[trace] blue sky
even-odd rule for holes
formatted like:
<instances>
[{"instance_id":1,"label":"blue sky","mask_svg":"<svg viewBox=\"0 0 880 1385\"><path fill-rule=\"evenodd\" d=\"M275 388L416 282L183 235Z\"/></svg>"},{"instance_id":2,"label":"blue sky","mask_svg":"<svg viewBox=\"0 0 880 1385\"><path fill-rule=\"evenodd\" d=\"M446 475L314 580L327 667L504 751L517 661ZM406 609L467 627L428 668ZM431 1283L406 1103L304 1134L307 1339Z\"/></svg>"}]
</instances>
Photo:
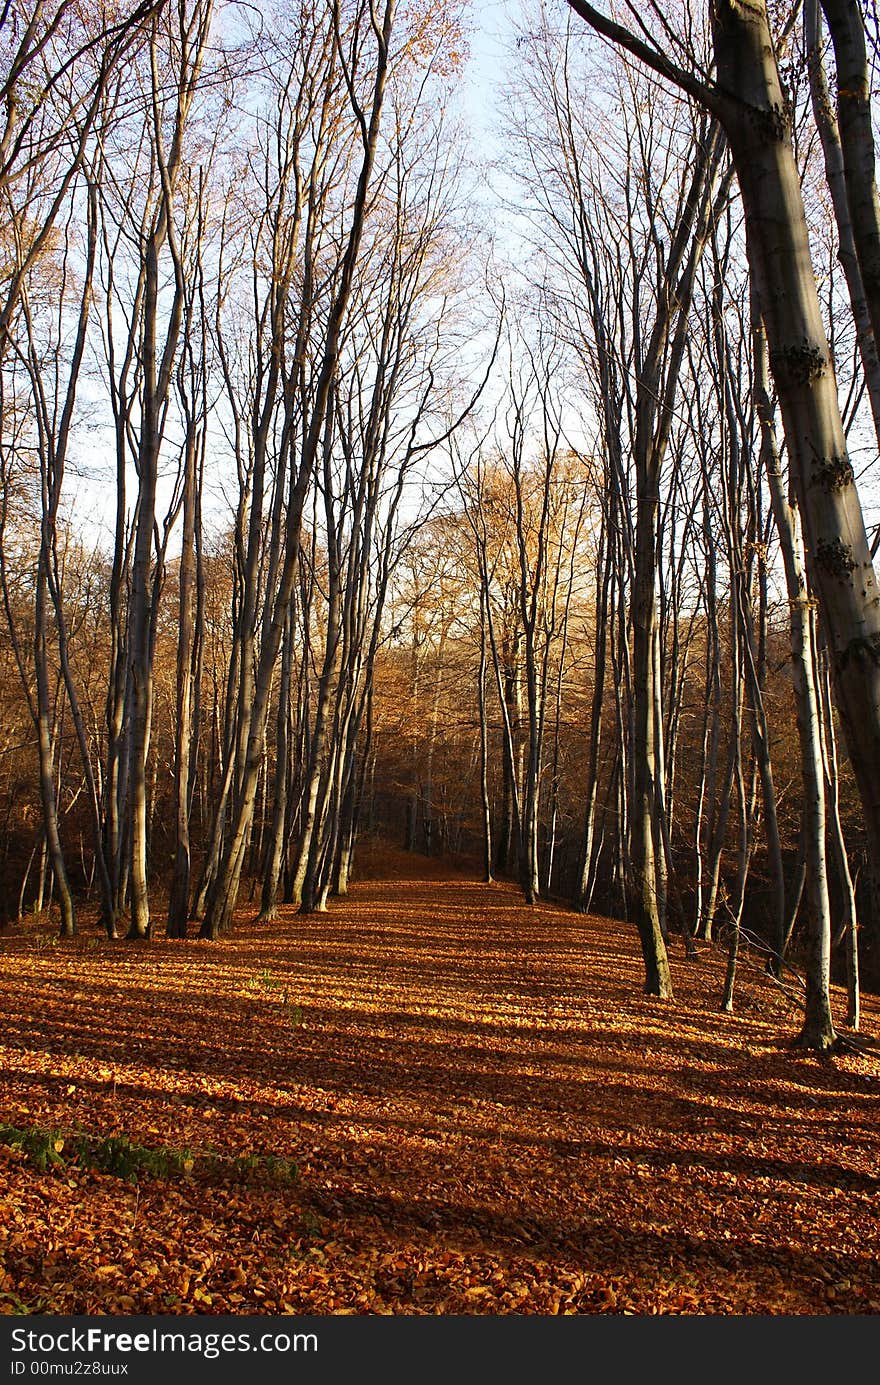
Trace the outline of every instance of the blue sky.
<instances>
[{"instance_id":1,"label":"blue sky","mask_svg":"<svg viewBox=\"0 0 880 1385\"><path fill-rule=\"evenodd\" d=\"M512 0L474 0L470 7L469 60L467 65L463 95L466 109L471 119L475 135L488 139L494 132L493 128L498 90L505 77L512 31L511 15L517 10Z\"/></svg>"}]
</instances>

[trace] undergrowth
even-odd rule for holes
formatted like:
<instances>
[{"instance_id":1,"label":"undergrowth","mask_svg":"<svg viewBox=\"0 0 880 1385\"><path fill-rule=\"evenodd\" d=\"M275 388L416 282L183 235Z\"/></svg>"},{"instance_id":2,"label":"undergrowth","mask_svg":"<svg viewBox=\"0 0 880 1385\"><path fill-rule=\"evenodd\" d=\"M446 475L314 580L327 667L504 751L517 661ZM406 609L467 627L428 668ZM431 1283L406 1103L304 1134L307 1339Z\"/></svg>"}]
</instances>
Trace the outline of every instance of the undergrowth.
<instances>
[{"instance_id":1,"label":"undergrowth","mask_svg":"<svg viewBox=\"0 0 880 1385\"><path fill-rule=\"evenodd\" d=\"M97 1138L80 1131L70 1134L39 1126L23 1128L3 1123L0 1127L0 1143L20 1151L28 1163L41 1172L73 1165L86 1169L94 1169L133 1182L142 1177L165 1179L200 1175L237 1178L245 1181L292 1182L298 1178L298 1168L294 1162L279 1156L259 1154L227 1156L212 1150L195 1154L188 1149L152 1148L133 1142L124 1134Z\"/></svg>"}]
</instances>

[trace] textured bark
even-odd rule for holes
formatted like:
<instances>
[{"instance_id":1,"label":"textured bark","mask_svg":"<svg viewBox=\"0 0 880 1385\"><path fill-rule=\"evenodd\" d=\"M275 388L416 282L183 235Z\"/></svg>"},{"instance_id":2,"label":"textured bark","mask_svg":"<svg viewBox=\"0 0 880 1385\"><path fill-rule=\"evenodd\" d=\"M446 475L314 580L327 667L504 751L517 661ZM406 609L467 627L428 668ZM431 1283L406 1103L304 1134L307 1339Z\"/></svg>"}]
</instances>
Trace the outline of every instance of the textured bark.
<instances>
[{"instance_id":1,"label":"textured bark","mask_svg":"<svg viewBox=\"0 0 880 1385\"><path fill-rule=\"evenodd\" d=\"M800 509L803 516L811 582L819 598L832 652L837 697L852 766L860 791L875 883L880 872L880 596L841 420L835 378L810 261L808 236L798 174L791 145L788 111L778 75L764 5L718 4L714 17L719 89L724 93L724 120L746 208L749 259L767 338Z\"/></svg>"},{"instance_id":2,"label":"textured bark","mask_svg":"<svg viewBox=\"0 0 880 1385\"><path fill-rule=\"evenodd\" d=\"M880 597L840 412L833 367L818 300L799 177L792 148L790 110L780 81L765 0L716 0L711 15L717 77L712 86L681 67L657 47L620 26L582 0L569 0L569 5L589 23L712 111L723 125L734 160L746 214L749 263L765 326L797 496L803 518L811 582L818 597L832 653L837 704L864 812L876 927L880 927L880 768ZM855 156L847 171L847 188L863 283L869 304L880 281L880 253L872 141L869 135L870 109L862 55L864 31L855 0L829 0L823 7L835 40L839 84L845 96L837 111L845 157Z\"/></svg>"}]
</instances>

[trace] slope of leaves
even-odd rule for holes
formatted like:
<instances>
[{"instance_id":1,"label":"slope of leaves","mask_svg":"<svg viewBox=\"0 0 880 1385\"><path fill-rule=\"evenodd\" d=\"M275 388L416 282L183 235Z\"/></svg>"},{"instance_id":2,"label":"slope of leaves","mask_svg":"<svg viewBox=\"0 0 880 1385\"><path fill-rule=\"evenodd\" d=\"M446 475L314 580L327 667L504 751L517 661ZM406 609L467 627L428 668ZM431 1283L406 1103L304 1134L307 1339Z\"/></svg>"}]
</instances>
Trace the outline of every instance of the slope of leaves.
<instances>
[{"instance_id":1,"label":"slope of leaves","mask_svg":"<svg viewBox=\"0 0 880 1385\"><path fill-rule=\"evenodd\" d=\"M543 906L526 909L512 888L453 878L364 880L326 914L254 924L244 912L229 940L113 944L93 937L55 946L31 925L3 936L0 978L2 1089L0 1153L0 1310L9 1313L492 1313L880 1313L877 1220L880 1138L880 1061L871 1046L822 1058L789 1048L799 1017L756 965L744 965L735 1016L718 1014L724 961L708 948L691 964L673 947L674 1005L643 997L637 935L626 925ZM878 1032L878 1004L868 998L865 1030Z\"/></svg>"}]
</instances>

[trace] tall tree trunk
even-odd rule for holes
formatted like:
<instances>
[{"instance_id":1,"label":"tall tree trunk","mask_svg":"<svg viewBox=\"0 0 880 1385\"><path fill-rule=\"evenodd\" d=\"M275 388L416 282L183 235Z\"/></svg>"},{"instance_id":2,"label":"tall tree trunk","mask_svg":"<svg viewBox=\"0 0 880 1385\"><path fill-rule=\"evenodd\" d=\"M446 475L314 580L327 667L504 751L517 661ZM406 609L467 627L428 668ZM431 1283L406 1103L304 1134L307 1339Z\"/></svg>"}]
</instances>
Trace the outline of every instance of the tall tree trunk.
<instances>
[{"instance_id":1,"label":"tall tree trunk","mask_svg":"<svg viewBox=\"0 0 880 1385\"><path fill-rule=\"evenodd\" d=\"M137 939L151 936L148 888L148 825L147 764L150 743L153 694L153 651L158 584L151 580L159 462L165 413L181 331L185 299L184 273L174 216L174 193L183 155L184 131L198 82L211 20L212 0L196 0L190 12L182 3L177 13L179 53L174 56L178 79L171 112L173 129L167 153L161 128L157 28L152 31L150 48L154 123L150 131L160 191L146 228L143 246L143 313L139 345L142 374L137 464L138 492L129 604L130 742L130 835L131 911L128 938ZM167 246L173 271L172 298L165 312L160 305L161 257ZM160 348L160 325L164 335Z\"/></svg>"},{"instance_id":2,"label":"tall tree trunk","mask_svg":"<svg viewBox=\"0 0 880 1385\"><path fill-rule=\"evenodd\" d=\"M813 604L810 596L797 507L790 504L784 490L775 435L767 369L766 343L756 295L753 304L753 351L756 403L761 431L761 449L782 556L789 604L792 675L803 782L801 835L804 853L808 908L809 951L807 981L807 1008L800 1042L822 1051L836 1040L830 1005L830 974L831 926L826 854L826 805L821 716L816 678ZM772 969L780 974L785 939Z\"/></svg>"},{"instance_id":3,"label":"tall tree trunk","mask_svg":"<svg viewBox=\"0 0 880 1385\"><path fill-rule=\"evenodd\" d=\"M495 858L495 870L498 875L508 872L513 855L519 860L519 843L521 832L520 787L521 780L519 772L522 756L521 733L521 702L519 656L521 634L517 631L510 639L510 649L504 653L504 662L500 669L496 667L496 682L500 684L499 690L502 704L502 796L500 821L496 835Z\"/></svg>"},{"instance_id":4,"label":"tall tree trunk","mask_svg":"<svg viewBox=\"0 0 880 1385\"><path fill-rule=\"evenodd\" d=\"M290 705L292 680L293 642L293 621L290 617L283 638L276 724L275 782L272 819L263 875L259 918L263 920L275 918L284 850L284 838L288 799L289 781Z\"/></svg>"},{"instance_id":5,"label":"tall tree trunk","mask_svg":"<svg viewBox=\"0 0 880 1385\"><path fill-rule=\"evenodd\" d=\"M857 1031L860 1025L860 992L858 938L858 916L854 884L850 870L840 812L839 793L840 780L831 686L826 651L822 650L819 679L824 737L825 782L832 855L835 862L841 899L841 917L831 946L844 941L847 991L847 1006L846 1025Z\"/></svg>"},{"instance_id":6,"label":"tall tree trunk","mask_svg":"<svg viewBox=\"0 0 880 1385\"><path fill-rule=\"evenodd\" d=\"M129 608L130 726L130 779L129 783L131 912L128 934L129 939L148 938L151 932L148 892L147 847L148 838L147 765L152 705L153 679L151 636L151 571L158 471L160 412L156 375L156 327L158 316L159 270L159 240L154 233L145 252L147 277L143 347L145 377L142 404L141 438L138 453L139 488Z\"/></svg>"},{"instance_id":7,"label":"tall tree trunk","mask_svg":"<svg viewBox=\"0 0 880 1385\"><path fill-rule=\"evenodd\" d=\"M871 105L871 79L868 66L864 18L859 0L820 0L830 32L835 54L838 119L849 213L864 294L867 303L875 344L880 341L880 208L876 180L876 162Z\"/></svg>"},{"instance_id":8,"label":"tall tree trunk","mask_svg":"<svg viewBox=\"0 0 880 1385\"><path fill-rule=\"evenodd\" d=\"M482 824L483 879L487 884L493 881L492 863L492 840L491 807L488 778L488 738L486 684L487 650L486 643L485 608L486 596L481 582L480 589L480 653L478 675L478 706L480 753L480 776Z\"/></svg>"},{"instance_id":9,"label":"tall tree trunk","mask_svg":"<svg viewBox=\"0 0 880 1385\"><path fill-rule=\"evenodd\" d=\"M190 819L192 776L193 723L197 643L195 627L196 605L196 527L197 439L191 433L187 440L184 481L182 546L179 569L179 625L176 664L176 709L174 775L175 823L175 852L166 930L168 937L182 938L186 937L191 875Z\"/></svg>"},{"instance_id":10,"label":"tall tree trunk","mask_svg":"<svg viewBox=\"0 0 880 1385\"><path fill-rule=\"evenodd\" d=\"M76 915L59 832L49 677L47 640L47 580L44 566L45 555L41 554L38 566L34 624L34 658L36 678L36 724L40 791L44 825L46 855L55 879L61 916L60 937L73 937L76 931Z\"/></svg>"},{"instance_id":11,"label":"tall tree trunk","mask_svg":"<svg viewBox=\"0 0 880 1385\"><path fill-rule=\"evenodd\" d=\"M826 79L822 55L819 0L804 0L804 32L813 112L822 145L826 176L838 232L838 258L844 273L856 330L856 338L876 435L880 441L880 358L861 272L849 206L844 156L839 129ZM868 165L873 177L873 150ZM839 93L839 99L846 105L847 97Z\"/></svg>"},{"instance_id":12,"label":"tall tree trunk","mask_svg":"<svg viewBox=\"0 0 880 1385\"><path fill-rule=\"evenodd\" d=\"M253 817L261 761L271 677L280 646L299 561L299 549L307 487L313 477L325 431L331 418L331 397L341 349L343 327L352 294L356 269L370 206L370 192L390 63L390 43L395 11L395 0L385 0L380 12L370 10L370 33L376 44L376 59L367 111L362 109L352 86L349 91L363 139L362 158L337 284L327 313L322 358L317 372L310 416L298 466L293 468L287 506L284 556L267 613L249 721L248 750L230 838L208 900L200 935L215 940L230 928L237 899L247 841ZM333 1L333 20L337 46L342 47L340 3Z\"/></svg>"},{"instance_id":13,"label":"tall tree trunk","mask_svg":"<svg viewBox=\"0 0 880 1385\"><path fill-rule=\"evenodd\" d=\"M654 841L656 766L655 758L654 671L653 647L656 620L655 579L656 514L659 496L655 485L647 489L644 479L640 487L636 527L636 552L633 591L633 671L635 730L633 754L635 773L632 834L633 904L646 972L645 992L663 998L672 998L672 986L657 900L657 876Z\"/></svg>"},{"instance_id":14,"label":"tall tree trunk","mask_svg":"<svg viewBox=\"0 0 880 1385\"><path fill-rule=\"evenodd\" d=\"M880 933L880 596L843 427L834 371L818 300L799 176L792 145L790 108L780 80L765 0L715 0L711 13L717 77L713 86L679 67L671 58L581 0L568 0L569 5L593 26L713 111L727 134L745 207L749 263L765 326L796 491L803 518L812 585L818 597L832 654L837 704L864 812L875 933ZM862 279L877 337L876 291L880 282L880 247L868 84L863 56L864 29L856 0L822 0L835 43L839 87L845 97L837 112L847 169L847 190Z\"/></svg>"},{"instance_id":15,"label":"tall tree trunk","mask_svg":"<svg viewBox=\"0 0 880 1385\"><path fill-rule=\"evenodd\" d=\"M589 907L598 782L598 769L606 675L609 598L613 564L613 546L608 537L608 524L603 512L599 552L596 568L595 629L595 649L593 665L593 684L590 709L583 838L576 886L572 904L581 913Z\"/></svg>"},{"instance_id":16,"label":"tall tree trunk","mask_svg":"<svg viewBox=\"0 0 880 1385\"><path fill-rule=\"evenodd\" d=\"M845 730L849 754L864 809L875 902L880 904L880 597L840 415L835 376L818 301L798 173L792 150L788 110L780 82L764 5L727 0L717 4L713 17L720 90L725 94L723 116L746 208L749 259L770 349L770 365L775 379L811 563L810 577L820 601L832 651L838 707ZM870 300L870 283L862 264L863 281ZM880 909L875 911L875 927L880 927Z\"/></svg>"}]
</instances>

